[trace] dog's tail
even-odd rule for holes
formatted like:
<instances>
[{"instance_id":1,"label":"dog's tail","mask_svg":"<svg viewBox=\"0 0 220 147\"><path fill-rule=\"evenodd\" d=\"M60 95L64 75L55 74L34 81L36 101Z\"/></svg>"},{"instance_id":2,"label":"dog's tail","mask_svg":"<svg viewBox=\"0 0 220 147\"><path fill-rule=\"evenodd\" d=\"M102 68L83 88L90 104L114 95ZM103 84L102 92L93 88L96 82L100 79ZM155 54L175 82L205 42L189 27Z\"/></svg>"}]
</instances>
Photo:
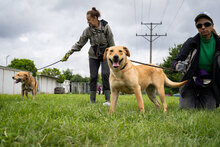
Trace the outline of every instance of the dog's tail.
<instances>
[{"instance_id":1,"label":"dog's tail","mask_svg":"<svg viewBox=\"0 0 220 147\"><path fill-rule=\"evenodd\" d=\"M174 88L180 87L184 85L189 81L187 80L186 80L182 82L175 82L171 81L164 73L165 79L165 84L170 87L173 88Z\"/></svg>"}]
</instances>

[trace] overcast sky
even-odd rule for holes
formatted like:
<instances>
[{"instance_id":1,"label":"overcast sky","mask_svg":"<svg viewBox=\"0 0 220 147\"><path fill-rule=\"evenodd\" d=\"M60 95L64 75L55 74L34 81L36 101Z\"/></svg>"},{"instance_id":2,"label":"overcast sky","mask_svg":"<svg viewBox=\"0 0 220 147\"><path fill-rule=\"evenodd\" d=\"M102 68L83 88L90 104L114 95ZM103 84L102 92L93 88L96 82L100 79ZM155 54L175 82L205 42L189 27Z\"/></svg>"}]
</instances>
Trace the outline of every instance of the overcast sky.
<instances>
[{"instance_id":1,"label":"overcast sky","mask_svg":"<svg viewBox=\"0 0 220 147\"><path fill-rule=\"evenodd\" d=\"M137 37L136 33L141 35L145 34L149 34L149 30L146 25L141 25L141 22L152 23L158 23L162 22L162 24L155 27L153 34L163 35L167 32L167 36L161 36L153 42L153 63L156 64L162 63L164 58L168 56L169 49L175 45L183 43L188 38L194 36L197 32L194 23L195 16L201 12L207 11L212 17L215 24L216 31L220 33L220 12L219 8L220 4L220 0L0 0L0 66L6 66L6 60L8 64L15 58L24 58L33 60L37 68L40 68L60 60L71 47L71 46L77 42L84 29L88 26L86 18L86 12L95 6L101 13L101 18L108 21L114 35L115 45L126 46L130 51L131 55L130 59L148 63L150 54L150 45L148 41L142 37ZM83 76L89 76L88 56L89 42L82 48L82 50L71 55L67 62L61 62L51 67L57 68L61 71L68 68L72 70L73 74L79 74Z\"/></svg>"}]
</instances>

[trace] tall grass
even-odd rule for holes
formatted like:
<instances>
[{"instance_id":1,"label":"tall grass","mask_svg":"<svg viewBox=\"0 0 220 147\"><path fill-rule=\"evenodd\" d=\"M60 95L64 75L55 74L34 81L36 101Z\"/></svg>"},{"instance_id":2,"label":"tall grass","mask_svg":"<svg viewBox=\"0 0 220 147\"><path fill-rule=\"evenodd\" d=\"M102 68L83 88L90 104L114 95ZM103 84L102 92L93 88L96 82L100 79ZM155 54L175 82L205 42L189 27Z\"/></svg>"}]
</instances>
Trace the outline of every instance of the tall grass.
<instances>
[{"instance_id":1,"label":"tall grass","mask_svg":"<svg viewBox=\"0 0 220 147\"><path fill-rule=\"evenodd\" d=\"M145 97L145 108L146 112L143 114L139 113L136 100L134 95L123 95L119 97L116 112L112 115L108 115L109 107L105 107L101 104L104 102L104 95L99 95L95 104L89 104L89 95L66 94L64 95L37 95L36 100L28 99L22 99L20 95L0 95L0 145L3 146L127 146L201 146L220 146L220 108L213 111L203 110L180 110L178 107L178 98L174 97L166 97L168 108L168 113L156 110L155 106Z\"/></svg>"}]
</instances>

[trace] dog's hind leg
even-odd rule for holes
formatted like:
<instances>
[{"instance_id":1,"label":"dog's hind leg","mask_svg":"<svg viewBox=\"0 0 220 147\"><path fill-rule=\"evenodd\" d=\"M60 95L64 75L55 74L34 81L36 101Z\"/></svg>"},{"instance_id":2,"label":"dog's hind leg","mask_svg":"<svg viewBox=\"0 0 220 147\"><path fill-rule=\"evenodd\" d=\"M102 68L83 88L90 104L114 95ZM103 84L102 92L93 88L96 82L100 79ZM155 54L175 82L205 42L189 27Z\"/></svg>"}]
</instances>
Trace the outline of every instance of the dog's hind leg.
<instances>
[{"instance_id":1,"label":"dog's hind leg","mask_svg":"<svg viewBox=\"0 0 220 147\"><path fill-rule=\"evenodd\" d=\"M164 112L168 111L167 110L167 105L165 101L165 95L164 86L162 85L158 85L156 86L155 86L157 90L158 94L163 106Z\"/></svg>"},{"instance_id":2,"label":"dog's hind leg","mask_svg":"<svg viewBox=\"0 0 220 147\"><path fill-rule=\"evenodd\" d=\"M35 92L33 90L32 93L33 100L35 100Z\"/></svg>"},{"instance_id":3,"label":"dog's hind leg","mask_svg":"<svg viewBox=\"0 0 220 147\"><path fill-rule=\"evenodd\" d=\"M34 100L36 99L36 92L37 94L36 90L32 90L33 101Z\"/></svg>"},{"instance_id":4,"label":"dog's hind leg","mask_svg":"<svg viewBox=\"0 0 220 147\"><path fill-rule=\"evenodd\" d=\"M118 98L119 94L119 91L112 89L111 90L111 103L109 113L111 114L115 111Z\"/></svg>"},{"instance_id":5,"label":"dog's hind leg","mask_svg":"<svg viewBox=\"0 0 220 147\"><path fill-rule=\"evenodd\" d=\"M153 85L149 85L146 90L146 92L149 98L155 105L157 109L160 109L160 104L156 97L156 90L154 86Z\"/></svg>"}]
</instances>

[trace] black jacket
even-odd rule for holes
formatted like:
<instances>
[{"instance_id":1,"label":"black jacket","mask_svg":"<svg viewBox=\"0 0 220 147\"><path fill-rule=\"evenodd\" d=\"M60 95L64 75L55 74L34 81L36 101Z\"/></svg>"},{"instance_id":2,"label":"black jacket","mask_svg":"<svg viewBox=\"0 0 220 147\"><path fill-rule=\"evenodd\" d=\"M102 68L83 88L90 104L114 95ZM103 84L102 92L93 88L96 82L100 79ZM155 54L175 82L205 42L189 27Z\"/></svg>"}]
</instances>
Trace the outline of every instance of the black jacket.
<instances>
[{"instance_id":1,"label":"black jacket","mask_svg":"<svg viewBox=\"0 0 220 147\"><path fill-rule=\"evenodd\" d=\"M190 61L190 65L187 70L187 71L183 76L181 80L181 81L188 80L190 81L184 86L186 86L191 82L192 78L199 69L198 68L199 63L200 47L200 35L198 34L193 37L188 39L183 45L180 51L180 52L174 60L173 60L172 64L172 68L175 69L175 66L178 61L185 61L189 54L190 54L195 50L197 51ZM220 69L217 61L217 57L220 56L220 37L213 33L214 37L216 41L216 46L215 53L213 61L212 79L212 86L214 93L216 99L218 104L220 103Z\"/></svg>"}]
</instances>

